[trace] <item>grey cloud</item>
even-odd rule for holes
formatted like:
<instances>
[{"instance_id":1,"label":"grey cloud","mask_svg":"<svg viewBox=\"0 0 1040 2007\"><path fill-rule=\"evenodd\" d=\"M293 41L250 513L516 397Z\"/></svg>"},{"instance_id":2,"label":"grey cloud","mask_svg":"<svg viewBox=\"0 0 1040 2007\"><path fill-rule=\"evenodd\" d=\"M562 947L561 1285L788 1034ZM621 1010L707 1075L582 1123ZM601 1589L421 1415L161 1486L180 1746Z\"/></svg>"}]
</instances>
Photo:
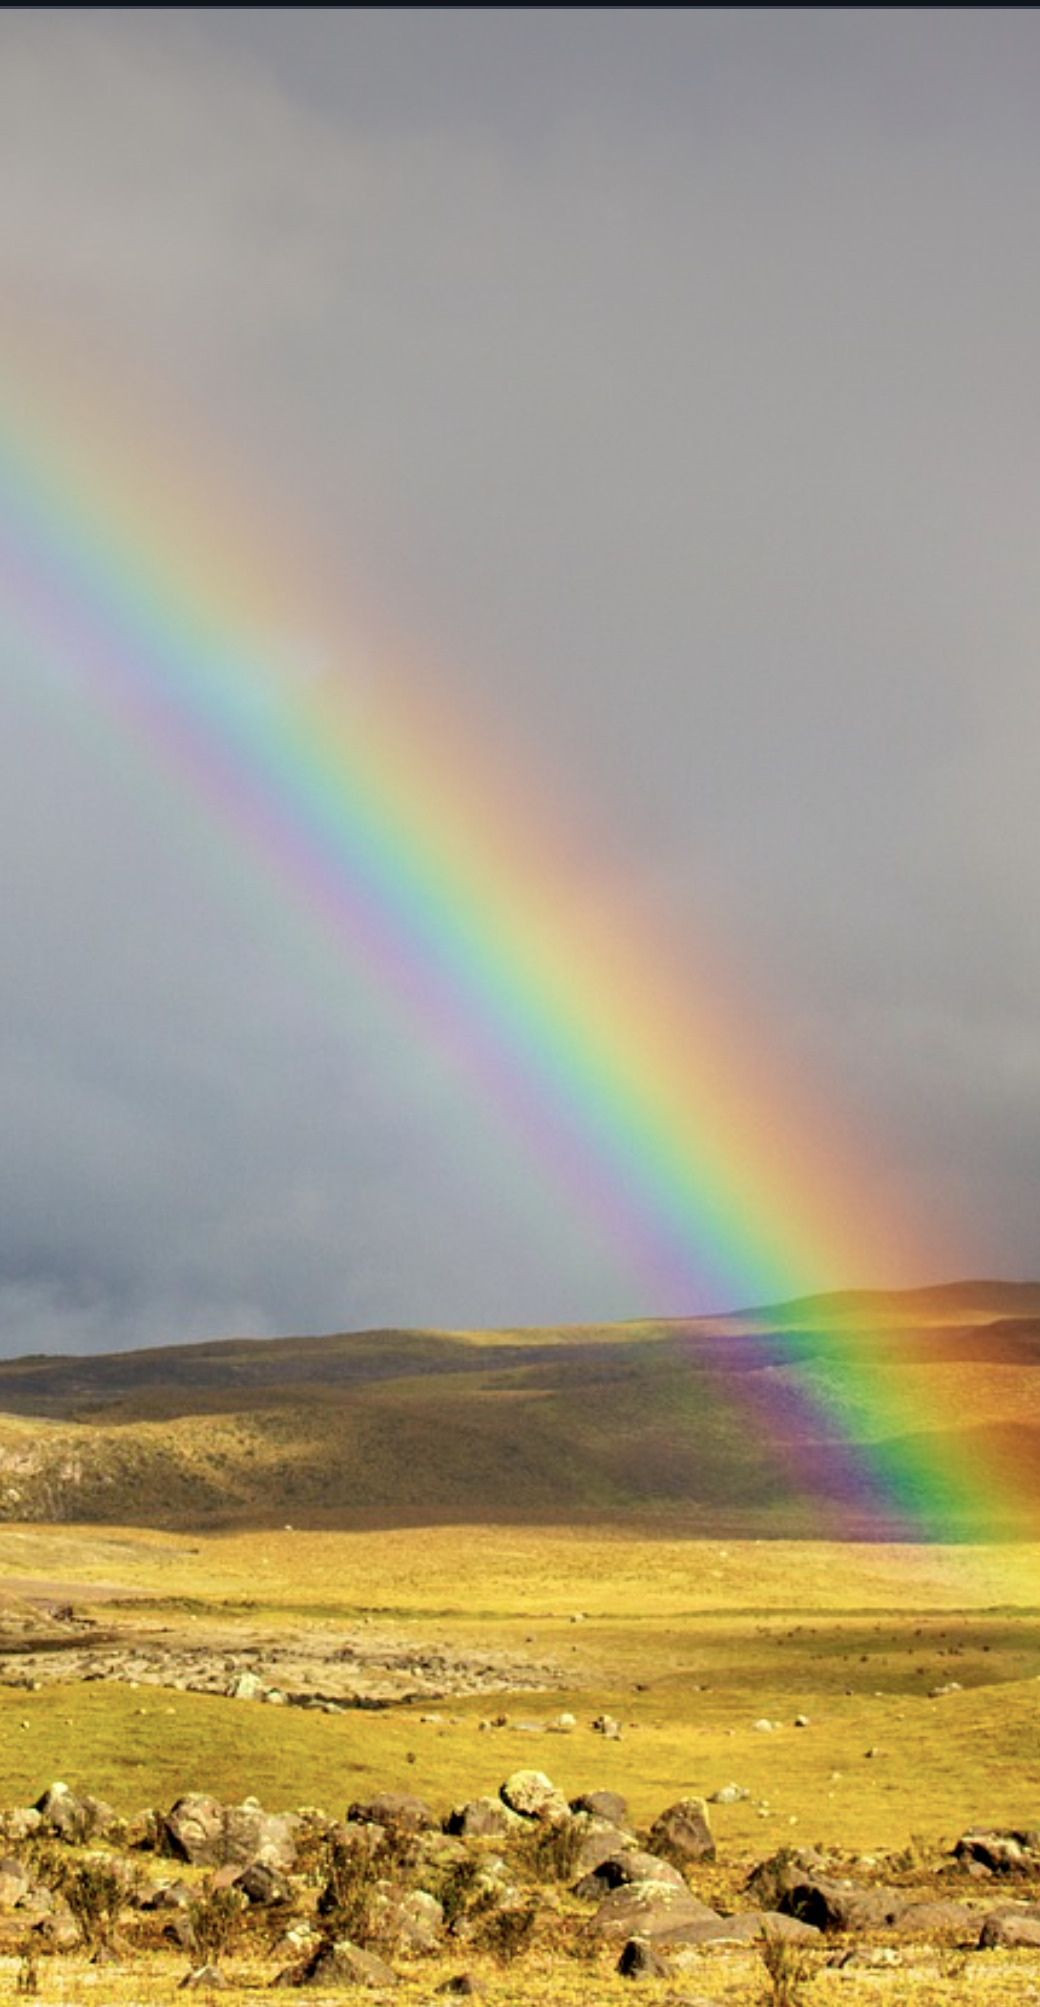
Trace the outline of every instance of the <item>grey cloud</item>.
<instances>
[{"instance_id":1,"label":"grey cloud","mask_svg":"<svg viewBox=\"0 0 1040 2007\"><path fill-rule=\"evenodd\" d=\"M695 970L732 964L758 1021L871 1152L955 1269L1030 1272L1039 1112L1032 1059L1036 861L1030 811L1040 754L1035 685L1038 270L1029 253L1037 163L1036 20L1027 13L405 10L11 12L0 25L0 264L13 298L88 350L190 400L222 452L240 440L290 526L356 607L361 657L396 651L513 756L533 809L574 822L592 900L598 873L655 914ZM107 1316L115 1343L227 1328L635 1314L639 1288L529 1161L338 949L326 955L204 816L193 834L157 776L152 789L59 674L37 699L12 641L2 679L5 987L0 1101L24 1176L8 1168L0 1273L10 1278L6 1350L46 1325L93 1345ZM930 1276L806 1277L806 1285Z\"/></svg>"}]
</instances>

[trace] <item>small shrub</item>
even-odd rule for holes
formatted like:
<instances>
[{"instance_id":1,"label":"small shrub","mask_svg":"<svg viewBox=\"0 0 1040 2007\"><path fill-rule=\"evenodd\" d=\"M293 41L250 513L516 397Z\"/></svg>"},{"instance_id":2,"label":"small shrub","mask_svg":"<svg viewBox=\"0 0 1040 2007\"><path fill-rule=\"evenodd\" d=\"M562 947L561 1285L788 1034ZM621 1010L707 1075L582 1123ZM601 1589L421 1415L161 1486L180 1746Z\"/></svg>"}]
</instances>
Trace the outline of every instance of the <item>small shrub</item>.
<instances>
[{"instance_id":1,"label":"small shrub","mask_svg":"<svg viewBox=\"0 0 1040 2007\"><path fill-rule=\"evenodd\" d=\"M188 1904L186 1917L191 1937L192 1956L197 1966L214 1966L231 1947L242 1924L246 1906L241 1893L233 1888L217 1887L207 1882Z\"/></svg>"},{"instance_id":2,"label":"small shrub","mask_svg":"<svg viewBox=\"0 0 1040 2007\"><path fill-rule=\"evenodd\" d=\"M40 1946L32 1936L26 1935L21 1941L18 1948L20 1961L15 1982L16 1992L22 1996L32 1996L38 1994L40 1987L38 1964Z\"/></svg>"},{"instance_id":3,"label":"small shrub","mask_svg":"<svg viewBox=\"0 0 1040 2007\"><path fill-rule=\"evenodd\" d=\"M540 1911L538 1897L532 1895L523 1903L498 1904L481 1918L475 1937L476 1946L503 1965L511 1963L529 1949Z\"/></svg>"},{"instance_id":4,"label":"small shrub","mask_svg":"<svg viewBox=\"0 0 1040 2007\"><path fill-rule=\"evenodd\" d=\"M812 1960L805 1947L779 1935L763 1930L758 1946L770 1982L769 2007L804 2007L805 1989L812 1977Z\"/></svg>"},{"instance_id":5,"label":"small shrub","mask_svg":"<svg viewBox=\"0 0 1040 2007\"><path fill-rule=\"evenodd\" d=\"M481 1885L482 1863L475 1854L467 1854L441 1870L438 1875L430 1877L430 1891L442 1904L445 1927L449 1933L456 1932L481 1901L486 1892Z\"/></svg>"},{"instance_id":6,"label":"small shrub","mask_svg":"<svg viewBox=\"0 0 1040 2007\"><path fill-rule=\"evenodd\" d=\"M573 1880L585 1835L582 1825L573 1820L539 1822L534 1830L521 1836L515 1846L515 1856L520 1866L536 1881L569 1883Z\"/></svg>"}]
</instances>

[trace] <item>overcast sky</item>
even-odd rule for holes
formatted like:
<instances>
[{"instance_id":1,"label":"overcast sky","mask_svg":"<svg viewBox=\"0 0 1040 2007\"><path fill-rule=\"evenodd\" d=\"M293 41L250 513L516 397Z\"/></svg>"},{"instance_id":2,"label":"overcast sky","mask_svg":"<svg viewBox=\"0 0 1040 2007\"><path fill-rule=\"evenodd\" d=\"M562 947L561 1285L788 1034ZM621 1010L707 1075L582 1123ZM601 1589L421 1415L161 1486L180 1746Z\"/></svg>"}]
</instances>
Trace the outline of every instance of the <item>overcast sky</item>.
<instances>
[{"instance_id":1,"label":"overcast sky","mask_svg":"<svg viewBox=\"0 0 1040 2007\"><path fill-rule=\"evenodd\" d=\"M1038 890L1040 650L1040 17L1016 11L25 11L0 13L0 288L70 349L187 406L280 491L295 531L341 553L374 658L406 637L410 672L493 724L530 788L572 818L590 855L643 891L684 953L726 952L781 1051L877 1170L909 1232L895 1270L866 1245L860 1274L805 1274L805 1287L1040 1274L1036 1235L1040 1124ZM0 1349L8 1353L392 1324L508 1324L665 1313L549 1190L502 1125L382 1008L363 971L275 923L165 800L162 777L122 771L116 746L81 703L36 700L0 618L0 1133Z\"/></svg>"}]
</instances>

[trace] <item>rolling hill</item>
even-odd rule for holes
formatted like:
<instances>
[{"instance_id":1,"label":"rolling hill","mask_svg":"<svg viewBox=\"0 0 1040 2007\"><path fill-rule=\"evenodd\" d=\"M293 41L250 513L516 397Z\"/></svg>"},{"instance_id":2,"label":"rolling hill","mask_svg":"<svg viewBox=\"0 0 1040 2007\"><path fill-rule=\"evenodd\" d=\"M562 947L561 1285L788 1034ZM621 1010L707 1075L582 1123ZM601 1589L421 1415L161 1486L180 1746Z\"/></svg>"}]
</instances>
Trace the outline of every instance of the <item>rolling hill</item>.
<instances>
[{"instance_id":1,"label":"rolling hill","mask_svg":"<svg viewBox=\"0 0 1040 2007\"><path fill-rule=\"evenodd\" d=\"M0 1519L188 1526L340 1525L630 1519L731 1536L892 1536L881 1498L861 1476L876 1449L913 1467L917 1436L951 1472L983 1454L1015 1474L990 1518L950 1518L953 1539L1033 1534L1040 1521L1040 1451L1040 1285L979 1282L900 1292L849 1292L718 1318L495 1332L393 1330L267 1340L232 1340L84 1357L37 1356L0 1363ZM892 1412L914 1416L912 1432L892 1437ZM853 1483L845 1442L862 1449L860 1478Z\"/></svg>"}]
</instances>

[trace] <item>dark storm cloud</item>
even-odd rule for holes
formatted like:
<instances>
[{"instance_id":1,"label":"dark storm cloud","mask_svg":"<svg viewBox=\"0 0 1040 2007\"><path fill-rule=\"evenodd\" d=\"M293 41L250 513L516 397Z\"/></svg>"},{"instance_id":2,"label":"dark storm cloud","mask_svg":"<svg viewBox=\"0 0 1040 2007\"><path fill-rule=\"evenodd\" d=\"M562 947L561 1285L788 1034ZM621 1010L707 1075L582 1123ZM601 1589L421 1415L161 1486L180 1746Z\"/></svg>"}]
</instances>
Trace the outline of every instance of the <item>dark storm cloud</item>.
<instances>
[{"instance_id":1,"label":"dark storm cloud","mask_svg":"<svg viewBox=\"0 0 1040 2007\"><path fill-rule=\"evenodd\" d=\"M532 791L565 800L607 873L653 904L694 957L731 954L768 1029L880 1164L898 1203L945 1233L949 1273L1032 1274L1040 1116L1035 908L1040 421L1033 383L1040 326L1040 271L1030 253L1038 160L1037 21L1027 13L272 10L6 14L0 26L0 267L13 294L101 357L180 388L265 470L289 518L343 566L373 647L401 645L532 764ZM11 636L3 676L4 941L0 1299L4 1349L392 1321L495 1322L633 1313L646 1306L532 1174L509 1171L503 1135L378 999L252 893L245 859L212 871L212 832L195 830L58 681L42 699Z\"/></svg>"}]
</instances>

